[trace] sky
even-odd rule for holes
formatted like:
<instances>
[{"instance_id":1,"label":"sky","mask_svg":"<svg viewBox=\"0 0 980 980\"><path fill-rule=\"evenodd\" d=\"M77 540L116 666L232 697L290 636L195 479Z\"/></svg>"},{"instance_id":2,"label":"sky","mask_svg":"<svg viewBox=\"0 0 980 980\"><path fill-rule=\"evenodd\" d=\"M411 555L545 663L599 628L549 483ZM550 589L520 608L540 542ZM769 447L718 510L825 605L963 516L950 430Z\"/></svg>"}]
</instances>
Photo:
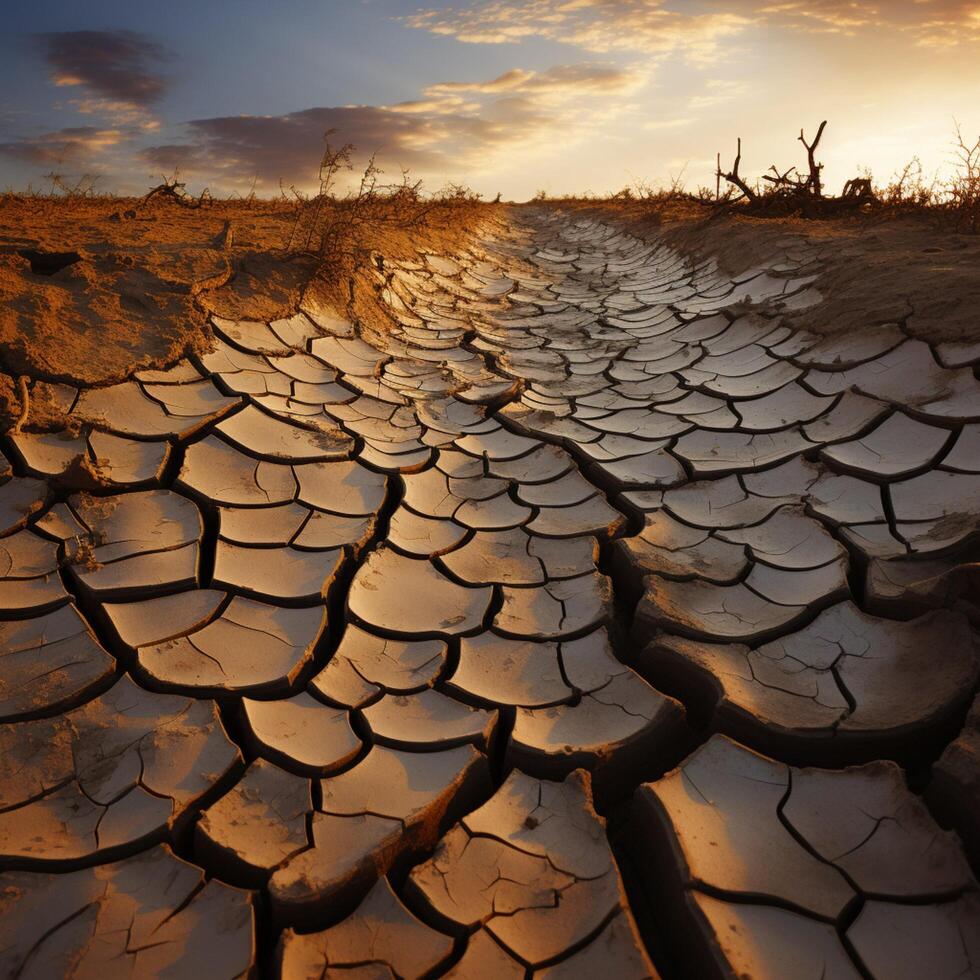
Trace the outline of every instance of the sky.
<instances>
[{"instance_id":1,"label":"sky","mask_svg":"<svg viewBox=\"0 0 980 980\"><path fill-rule=\"evenodd\" d=\"M48 187L47 173L97 176L100 190L138 194L177 170L194 192L278 194L281 186L312 190L327 129L334 144L354 143L358 163L372 152L390 180L407 168L431 190L458 181L485 195L523 201L536 193L609 193L640 182L655 187L680 177L689 189L714 184L715 153L727 168L742 137L742 174L758 176L770 166L806 166L800 128L811 138L821 120L829 120L819 152L830 191L867 169L882 184L915 155L929 174L949 172L954 119L972 143L980 134L980 0L809 0L459 0L453 3L386 0L157 0L50 0L6 6L0 44L0 188Z\"/></svg>"}]
</instances>

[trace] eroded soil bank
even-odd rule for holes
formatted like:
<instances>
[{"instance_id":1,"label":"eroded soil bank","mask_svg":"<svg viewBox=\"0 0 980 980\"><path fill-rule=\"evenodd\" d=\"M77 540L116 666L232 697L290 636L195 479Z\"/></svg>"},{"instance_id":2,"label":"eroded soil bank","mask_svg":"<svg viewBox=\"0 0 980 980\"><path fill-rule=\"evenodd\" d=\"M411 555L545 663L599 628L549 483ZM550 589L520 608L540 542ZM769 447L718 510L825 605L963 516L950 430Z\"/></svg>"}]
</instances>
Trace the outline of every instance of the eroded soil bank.
<instances>
[{"instance_id":1,"label":"eroded soil bank","mask_svg":"<svg viewBox=\"0 0 980 980\"><path fill-rule=\"evenodd\" d=\"M20 414L19 378L91 386L121 381L141 369L161 368L194 351L210 350L213 340L207 316L272 320L293 314L304 296L312 306L344 309L351 293L347 272L324 266L296 249L297 207L284 202L220 202L194 211L165 201L143 205L131 199L62 200L6 198L0 203L0 428ZM411 259L421 248L440 253L466 244L476 225L498 213L497 207L466 205L415 228L385 227L365 230L356 245L363 263L376 251L392 259Z\"/></svg>"},{"instance_id":2,"label":"eroded soil bank","mask_svg":"<svg viewBox=\"0 0 980 980\"><path fill-rule=\"evenodd\" d=\"M657 215L639 203L581 203L571 208L612 220L640 238L660 241L690 256L716 260L721 271L736 280L757 269L778 265L780 256L795 250L815 250L813 287L820 292L821 302L787 317L794 327L822 334L849 332L889 323L902 323L911 336L933 343L970 341L980 333L980 236L944 230L930 217L874 218L865 217L820 221L793 218L765 219L725 215L714 218L695 205L669 207Z\"/></svg>"},{"instance_id":3,"label":"eroded soil bank","mask_svg":"<svg viewBox=\"0 0 980 980\"><path fill-rule=\"evenodd\" d=\"M330 273L317 277L315 260L285 251L296 222L296 208L280 202L216 202L212 207L192 211L165 202L143 208L128 200L71 201L9 198L0 206L0 413L9 420L19 412L18 376L92 386L122 380L141 368L160 368L192 350L207 350L211 343L207 314L270 320L292 314L305 293L313 304L346 308L352 294L349 282ZM970 340L980 328L980 237L943 233L923 218L873 222L866 219L814 222L726 217L708 220L698 208L676 208L658 216L639 204L564 203L544 207L593 214L615 222L642 239L662 241L686 255L714 259L723 273L737 279L760 267L778 265L778 256L794 249L813 253L813 286L821 302L786 314L792 326L823 334L846 332L897 322L912 336L931 342ZM408 231L385 227L364 244L366 256L375 251L391 260L411 259L419 248L437 253L464 246L486 224L507 219L508 207L487 205L458 222ZM373 299L376 290L360 275L353 292L361 317L386 316Z\"/></svg>"}]
</instances>

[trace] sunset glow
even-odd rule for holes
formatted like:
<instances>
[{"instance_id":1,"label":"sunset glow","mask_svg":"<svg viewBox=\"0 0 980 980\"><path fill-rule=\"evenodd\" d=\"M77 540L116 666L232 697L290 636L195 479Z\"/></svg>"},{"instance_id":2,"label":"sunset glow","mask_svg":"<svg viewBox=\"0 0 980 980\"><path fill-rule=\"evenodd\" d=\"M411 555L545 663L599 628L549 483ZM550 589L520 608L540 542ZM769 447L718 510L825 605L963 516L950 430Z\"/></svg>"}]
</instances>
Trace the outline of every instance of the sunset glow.
<instances>
[{"instance_id":1,"label":"sunset glow","mask_svg":"<svg viewBox=\"0 0 980 980\"><path fill-rule=\"evenodd\" d=\"M434 188L452 179L486 194L523 200L537 191L605 193L642 179L657 185L681 174L688 187L711 183L716 151L728 159L741 135L747 173L802 163L798 132L830 120L822 148L828 184L834 188L866 167L882 183L916 154L929 175L947 166L954 118L969 135L980 128L980 4L958 0L896 0L886 3L644 0L488 0L422 7L393 0L346 2L294 0L279 4L239 3L232 18L225 3L175 3L164 21L153 4L55 4L11 10L1 44L5 95L0 103L0 183L17 188L44 183L45 172L98 174L105 190L140 191L150 176L178 168L191 184L226 193L255 185L259 193L279 192L279 182L310 188L325 129L367 153L376 151L387 172L409 168Z\"/></svg>"}]
</instances>

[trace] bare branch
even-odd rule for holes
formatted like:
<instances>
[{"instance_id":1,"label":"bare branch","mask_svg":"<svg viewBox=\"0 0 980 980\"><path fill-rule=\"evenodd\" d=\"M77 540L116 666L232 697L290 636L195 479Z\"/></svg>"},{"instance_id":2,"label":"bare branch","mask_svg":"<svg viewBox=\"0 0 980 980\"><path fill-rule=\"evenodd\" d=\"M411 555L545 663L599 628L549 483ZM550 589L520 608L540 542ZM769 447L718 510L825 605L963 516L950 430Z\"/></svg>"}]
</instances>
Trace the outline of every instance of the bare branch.
<instances>
[{"instance_id":1,"label":"bare branch","mask_svg":"<svg viewBox=\"0 0 980 980\"><path fill-rule=\"evenodd\" d=\"M195 199L186 192L186 183L179 180L179 171L175 171L171 178L163 174L162 183L150 189L141 199L140 204L145 204L153 198L158 197L173 201L182 207L193 209L197 209L212 202L211 194L208 188L204 188L199 197Z\"/></svg>"},{"instance_id":2,"label":"bare branch","mask_svg":"<svg viewBox=\"0 0 980 980\"><path fill-rule=\"evenodd\" d=\"M739 137L737 141L737 154L735 158L731 172L726 174L722 172L719 164L716 176L725 180L739 189L746 199L752 202L757 199L757 195L755 191L747 185L739 174L739 169L741 158L741 138Z\"/></svg>"},{"instance_id":3,"label":"bare branch","mask_svg":"<svg viewBox=\"0 0 980 980\"><path fill-rule=\"evenodd\" d=\"M815 153L827 123L825 119L820 125L812 143L807 143L802 127L798 139L806 148L808 156L809 176L807 184L816 198L822 198L822 189L821 172L824 166L816 162Z\"/></svg>"}]
</instances>

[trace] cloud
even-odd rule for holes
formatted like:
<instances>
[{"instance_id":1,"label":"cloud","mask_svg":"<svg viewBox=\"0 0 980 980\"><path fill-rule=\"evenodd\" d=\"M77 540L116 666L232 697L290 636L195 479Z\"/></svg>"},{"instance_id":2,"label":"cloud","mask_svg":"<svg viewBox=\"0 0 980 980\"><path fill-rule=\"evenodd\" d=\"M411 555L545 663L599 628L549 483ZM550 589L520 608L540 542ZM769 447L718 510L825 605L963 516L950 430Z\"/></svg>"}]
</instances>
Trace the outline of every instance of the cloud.
<instances>
[{"instance_id":1,"label":"cloud","mask_svg":"<svg viewBox=\"0 0 980 980\"><path fill-rule=\"evenodd\" d=\"M405 19L410 26L453 37L466 43L508 43L536 37L577 45L590 51L609 52L620 50L665 54L679 50L693 58L705 58L714 52L722 38L739 33L752 22L742 14L727 9L740 4L718 4L719 9L693 14L666 9L664 0L515 0L481 0L467 7L424 10Z\"/></svg>"},{"instance_id":2,"label":"cloud","mask_svg":"<svg viewBox=\"0 0 980 980\"><path fill-rule=\"evenodd\" d=\"M871 4L825 0L821 3L803 2L792 0L792 2L779 2L758 7L756 13L761 19L772 20L797 29L810 32L853 34L859 29L868 27L879 22L878 8Z\"/></svg>"},{"instance_id":3,"label":"cloud","mask_svg":"<svg viewBox=\"0 0 980 980\"><path fill-rule=\"evenodd\" d=\"M556 66L546 71L538 72L514 69L487 82L460 82L438 83L425 89L426 94L433 96L463 92L475 92L486 94L505 92L521 92L530 93L574 90L578 93L620 91L630 83L633 73L614 66L606 66L589 63Z\"/></svg>"},{"instance_id":4,"label":"cloud","mask_svg":"<svg viewBox=\"0 0 980 980\"><path fill-rule=\"evenodd\" d=\"M953 47L963 42L980 42L980 2L951 3L935 2L935 0L924 0L923 10L928 16L914 25L912 29L921 45L932 47Z\"/></svg>"},{"instance_id":5,"label":"cloud","mask_svg":"<svg viewBox=\"0 0 980 980\"><path fill-rule=\"evenodd\" d=\"M692 116L686 117L677 117L665 119L651 120L646 121L641 124L641 129L653 131L677 129L688 126L697 120Z\"/></svg>"},{"instance_id":6,"label":"cloud","mask_svg":"<svg viewBox=\"0 0 980 980\"><path fill-rule=\"evenodd\" d=\"M584 62L538 72L518 68L486 81L440 82L424 89L419 99L382 106L316 107L276 116L239 115L193 120L187 124L185 140L149 147L142 153L143 162L166 169L178 167L186 174L233 185L257 179L261 187L277 187L279 179L309 186L322 150L324 132L334 129L333 144L352 143L364 154L377 151L379 165L392 172L404 167L423 174L459 175L472 168L485 169L498 155L519 148L524 150L559 140L565 143L586 137L591 126L615 113L608 96L625 96L646 82L648 71Z\"/></svg>"},{"instance_id":7,"label":"cloud","mask_svg":"<svg viewBox=\"0 0 980 980\"><path fill-rule=\"evenodd\" d=\"M181 168L184 172L205 175L210 179L222 179L235 183L257 177L262 184L273 184L281 177L288 181L308 183L316 169L326 130L336 130L334 143L352 142L363 148L381 147L385 164L398 163L413 167L430 167L438 154L430 148L445 140L455 120L452 115L440 116L431 112L403 113L382 107L349 106L345 107L316 107L276 116L240 115L193 120L186 125L187 137L185 141L149 147L143 154L143 159L156 166Z\"/></svg>"},{"instance_id":8,"label":"cloud","mask_svg":"<svg viewBox=\"0 0 980 980\"><path fill-rule=\"evenodd\" d=\"M90 162L93 158L107 149L118 145L128 137L122 130L86 126L65 128L36 137L26 137L0 143L0 154L29 164L49 166L66 164L75 165Z\"/></svg>"},{"instance_id":9,"label":"cloud","mask_svg":"<svg viewBox=\"0 0 980 980\"><path fill-rule=\"evenodd\" d=\"M439 82L423 88L417 99L389 104L312 107L274 116L240 115L195 119L169 131L167 140L151 134L157 121L138 115L124 124L80 126L37 135L22 135L0 143L0 155L37 166L69 166L88 172L179 171L190 180L219 190L240 188L255 179L261 191L277 189L280 178L303 187L313 188L325 132L332 129L331 144L353 143L359 150L357 163L373 152L383 169L396 176L404 167L429 180L464 179L543 149L547 150L588 139L597 127L631 109L628 97L650 79L649 66L634 68L582 61L538 71L516 68L490 79ZM80 99L74 106L80 113L99 114L105 100L93 95L93 106Z\"/></svg>"},{"instance_id":10,"label":"cloud","mask_svg":"<svg viewBox=\"0 0 980 980\"><path fill-rule=\"evenodd\" d=\"M153 68L169 56L164 48L144 35L129 31L74 31L43 33L35 36L51 68L50 79L57 86L83 86L96 96L110 101L145 107L157 101L166 89L166 78Z\"/></svg>"},{"instance_id":11,"label":"cloud","mask_svg":"<svg viewBox=\"0 0 980 980\"><path fill-rule=\"evenodd\" d=\"M687 101L687 108L696 113L743 97L748 94L750 90L749 85L744 82L735 82L724 79L710 79L705 81L703 91L699 94L690 96Z\"/></svg>"},{"instance_id":12,"label":"cloud","mask_svg":"<svg viewBox=\"0 0 980 980\"><path fill-rule=\"evenodd\" d=\"M975 0L879 0L879 4L844 0L788 0L767 3L762 0L714 0L699 5L695 13L669 8L665 0L477 0L465 7L425 9L404 19L407 25L468 43L494 44L515 43L534 37L570 44L595 52L637 51L656 56L678 52L695 61L704 61L717 52L723 42L756 26L770 25L800 32L852 35L875 28L907 33L920 44L950 44L980 40L980 4Z\"/></svg>"},{"instance_id":13,"label":"cloud","mask_svg":"<svg viewBox=\"0 0 980 980\"><path fill-rule=\"evenodd\" d=\"M975 0L882 0L878 3L865 3L852 0L785 0L760 6L757 11L758 15L782 25L807 32L855 35L869 29L888 30L904 33L920 43L933 43L938 40L948 45L980 40L980 4Z\"/></svg>"},{"instance_id":14,"label":"cloud","mask_svg":"<svg viewBox=\"0 0 980 980\"><path fill-rule=\"evenodd\" d=\"M109 162L132 162L134 148L139 138L160 128L161 124L148 110L161 97L166 87L166 78L154 67L168 58L166 50L146 36L127 31L76 31L39 34L33 37L48 63L50 80L58 89L79 90L79 97L67 99L67 105L81 116L100 117L101 125L83 125L63 128L38 135L15 135L0 142L0 156L38 167L75 167L89 171L102 171Z\"/></svg>"}]
</instances>

